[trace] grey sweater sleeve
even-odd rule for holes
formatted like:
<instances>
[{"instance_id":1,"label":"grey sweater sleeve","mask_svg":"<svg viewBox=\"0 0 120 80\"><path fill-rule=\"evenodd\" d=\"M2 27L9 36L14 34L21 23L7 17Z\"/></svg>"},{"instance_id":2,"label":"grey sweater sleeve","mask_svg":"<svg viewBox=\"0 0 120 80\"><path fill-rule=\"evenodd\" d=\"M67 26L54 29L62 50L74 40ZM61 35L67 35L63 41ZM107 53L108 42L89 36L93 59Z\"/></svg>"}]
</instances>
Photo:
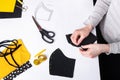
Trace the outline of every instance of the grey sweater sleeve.
<instances>
[{"instance_id":1,"label":"grey sweater sleeve","mask_svg":"<svg viewBox=\"0 0 120 80\"><path fill-rule=\"evenodd\" d=\"M106 53L109 55L111 53L115 54L120 53L120 42L115 42L117 43L110 43L110 49L109 53Z\"/></svg>"},{"instance_id":2,"label":"grey sweater sleeve","mask_svg":"<svg viewBox=\"0 0 120 80\"><path fill-rule=\"evenodd\" d=\"M95 4L94 9L92 13L84 23L85 24L90 24L94 27L97 26L102 19L106 14L108 10L112 0L97 0L96 5ZM109 43L110 46L110 50L108 54L107 52L108 56L110 53L115 53L113 54L117 53L120 53L120 42L115 42L113 43Z\"/></svg>"},{"instance_id":3,"label":"grey sweater sleeve","mask_svg":"<svg viewBox=\"0 0 120 80\"><path fill-rule=\"evenodd\" d=\"M97 0L96 5L95 3L94 9L92 13L88 18L89 19L85 20L84 24L87 25L85 24L90 24L94 27L102 20L103 16L107 13L110 3L111 0Z\"/></svg>"}]
</instances>

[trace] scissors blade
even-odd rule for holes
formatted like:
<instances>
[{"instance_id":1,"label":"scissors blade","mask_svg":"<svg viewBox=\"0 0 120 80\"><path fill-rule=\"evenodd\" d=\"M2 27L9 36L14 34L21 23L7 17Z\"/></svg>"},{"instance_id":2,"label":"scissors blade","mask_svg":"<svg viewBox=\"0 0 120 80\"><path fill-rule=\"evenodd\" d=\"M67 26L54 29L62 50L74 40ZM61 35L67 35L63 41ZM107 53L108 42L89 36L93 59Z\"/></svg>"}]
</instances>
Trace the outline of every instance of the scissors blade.
<instances>
[{"instance_id":1,"label":"scissors blade","mask_svg":"<svg viewBox=\"0 0 120 80\"><path fill-rule=\"evenodd\" d=\"M42 28L37 21L33 15L32 18L36 25L40 32L42 29Z\"/></svg>"}]
</instances>

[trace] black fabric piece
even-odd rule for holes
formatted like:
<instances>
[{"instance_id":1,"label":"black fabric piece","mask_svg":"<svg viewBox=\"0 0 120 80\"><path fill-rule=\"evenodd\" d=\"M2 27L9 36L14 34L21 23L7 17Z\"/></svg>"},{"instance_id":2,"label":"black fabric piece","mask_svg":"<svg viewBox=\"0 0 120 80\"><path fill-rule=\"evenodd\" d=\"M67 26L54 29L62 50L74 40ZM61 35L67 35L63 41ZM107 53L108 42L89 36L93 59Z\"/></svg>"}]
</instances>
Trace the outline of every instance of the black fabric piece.
<instances>
[{"instance_id":1,"label":"black fabric piece","mask_svg":"<svg viewBox=\"0 0 120 80\"><path fill-rule=\"evenodd\" d=\"M74 73L75 59L72 59L65 56L62 51L58 48L59 49L57 49L51 54L49 62L49 71L51 75L55 75L60 76L72 78Z\"/></svg>"},{"instance_id":2,"label":"black fabric piece","mask_svg":"<svg viewBox=\"0 0 120 80\"><path fill-rule=\"evenodd\" d=\"M99 55L99 59L100 73L101 80L120 80L120 53L116 54L118 53L114 54L111 53L110 55L107 55L104 53ZM99 28L99 24L96 28L97 35L98 39L98 43L101 44L107 44L107 43L103 37Z\"/></svg>"},{"instance_id":3,"label":"black fabric piece","mask_svg":"<svg viewBox=\"0 0 120 80\"><path fill-rule=\"evenodd\" d=\"M97 0L93 0L93 1L94 6Z\"/></svg>"},{"instance_id":4,"label":"black fabric piece","mask_svg":"<svg viewBox=\"0 0 120 80\"><path fill-rule=\"evenodd\" d=\"M16 6L13 13L7 12L0 12L0 19L13 18L20 18L22 15L22 9L21 9L17 7ZM15 5L20 6L18 7L22 7L22 6L17 0ZM22 1L24 0L20 0Z\"/></svg>"},{"instance_id":5,"label":"black fabric piece","mask_svg":"<svg viewBox=\"0 0 120 80\"><path fill-rule=\"evenodd\" d=\"M67 34L66 36L68 43L69 43L74 46L79 47L82 45L85 45L93 43L97 40L97 37L93 34L91 33L87 36L89 37L87 37L78 45L76 45L71 41L70 36L73 34Z\"/></svg>"}]
</instances>

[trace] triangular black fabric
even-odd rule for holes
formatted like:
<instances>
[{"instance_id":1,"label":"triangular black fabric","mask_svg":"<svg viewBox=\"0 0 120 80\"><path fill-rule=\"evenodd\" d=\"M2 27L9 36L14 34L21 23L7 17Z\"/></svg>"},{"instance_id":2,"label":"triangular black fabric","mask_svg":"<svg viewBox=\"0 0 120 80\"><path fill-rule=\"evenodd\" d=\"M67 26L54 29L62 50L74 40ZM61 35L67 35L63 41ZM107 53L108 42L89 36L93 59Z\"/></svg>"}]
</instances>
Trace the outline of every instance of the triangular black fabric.
<instances>
[{"instance_id":1,"label":"triangular black fabric","mask_svg":"<svg viewBox=\"0 0 120 80\"><path fill-rule=\"evenodd\" d=\"M61 76L68 77L72 78L74 73L75 59L72 59L65 56L62 51L58 48L59 49L57 49L51 54L49 62L49 71L51 75L56 75Z\"/></svg>"}]
</instances>

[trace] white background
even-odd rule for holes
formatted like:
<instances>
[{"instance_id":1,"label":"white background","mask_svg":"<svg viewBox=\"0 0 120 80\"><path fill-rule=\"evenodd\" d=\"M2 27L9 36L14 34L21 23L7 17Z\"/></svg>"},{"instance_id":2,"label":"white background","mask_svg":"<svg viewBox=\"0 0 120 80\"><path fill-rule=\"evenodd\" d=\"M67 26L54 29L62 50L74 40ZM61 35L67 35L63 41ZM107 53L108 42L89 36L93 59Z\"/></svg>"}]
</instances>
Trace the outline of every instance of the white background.
<instances>
[{"instance_id":1,"label":"white background","mask_svg":"<svg viewBox=\"0 0 120 80\"><path fill-rule=\"evenodd\" d=\"M84 57L79 53L79 49L69 44L68 43L66 39L65 35L73 32L75 29L80 28L83 26L83 23L86 18L87 20L87 18L91 12L93 7L93 3L92 0L44 0L43 2L48 8L53 10L53 13L50 20L48 21L46 21L38 19L39 23L47 30L50 30L55 32L56 34L55 38L54 36L55 41L53 44L49 44L43 41L41 37L41 35L38 30L32 19L32 15L36 14L34 13L37 6L40 5L41 0L24 0L24 4L28 6L28 10L26 12L22 12L22 18L4 19L0 19L0 41L8 39L22 39L25 45L31 54L31 58L30 60L33 66L33 67L29 69L15 78L14 80L100 80L99 67L98 57L94 58L88 58ZM58 76L54 76L49 74L49 58L53 51L54 51L58 48L60 48L64 54L66 56L70 58L76 59L75 67L74 72L74 77L72 78ZM34 56L36 54L42 49L46 49L47 50L43 53L47 55L47 60L39 65L37 66L33 64ZM39 13L39 14L43 15L45 14Z\"/></svg>"}]
</instances>

